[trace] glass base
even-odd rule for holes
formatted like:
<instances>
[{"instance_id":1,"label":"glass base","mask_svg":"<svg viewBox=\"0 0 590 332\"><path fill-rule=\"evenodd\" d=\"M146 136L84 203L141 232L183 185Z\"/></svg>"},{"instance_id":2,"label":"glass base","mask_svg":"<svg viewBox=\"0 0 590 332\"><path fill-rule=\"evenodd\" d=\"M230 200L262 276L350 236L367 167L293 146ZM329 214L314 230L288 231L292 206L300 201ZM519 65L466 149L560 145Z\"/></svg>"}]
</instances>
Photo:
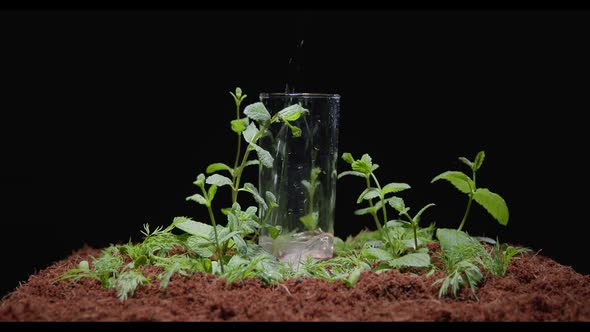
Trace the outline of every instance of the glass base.
<instances>
[{"instance_id":1,"label":"glass base","mask_svg":"<svg viewBox=\"0 0 590 332\"><path fill-rule=\"evenodd\" d=\"M319 230L315 231L307 231L294 234L282 235L274 239L268 236L261 236L259 243L263 248L270 252L276 257L282 261L289 263L294 267L298 266L300 262L306 261L310 257L317 259L325 259L332 258L333 254L333 235L329 233Z\"/></svg>"}]
</instances>

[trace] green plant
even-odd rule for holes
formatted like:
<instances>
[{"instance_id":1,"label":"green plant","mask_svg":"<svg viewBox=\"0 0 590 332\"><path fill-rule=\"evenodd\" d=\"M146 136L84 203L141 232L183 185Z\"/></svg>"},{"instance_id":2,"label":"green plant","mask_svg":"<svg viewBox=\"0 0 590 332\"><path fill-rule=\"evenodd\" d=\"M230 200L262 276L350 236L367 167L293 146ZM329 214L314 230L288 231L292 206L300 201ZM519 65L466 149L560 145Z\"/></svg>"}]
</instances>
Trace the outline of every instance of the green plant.
<instances>
[{"instance_id":1,"label":"green plant","mask_svg":"<svg viewBox=\"0 0 590 332\"><path fill-rule=\"evenodd\" d=\"M300 219L306 229L311 231L316 229L318 223L319 217L319 212L315 208L316 199L315 201L315 194L320 184L318 177L321 172L321 168L317 167L312 168L309 181L305 180L302 180L302 183L305 187L308 193L308 205L307 209L308 213Z\"/></svg>"},{"instance_id":2,"label":"green plant","mask_svg":"<svg viewBox=\"0 0 590 332\"><path fill-rule=\"evenodd\" d=\"M475 293L478 284L485 277L480 268L495 275L501 276L505 275L511 260L517 256L530 250L526 248L517 248L504 244L500 245L499 241L496 240L493 248L489 251L476 239L461 231L452 229L438 229L437 234L441 247L442 253L441 257L447 271L447 276L436 281L435 284L442 284L439 292L439 296L444 296L448 293L448 289L451 288L452 293L455 297L459 289L464 286L470 286L472 293L477 299Z\"/></svg>"},{"instance_id":3,"label":"green plant","mask_svg":"<svg viewBox=\"0 0 590 332\"><path fill-rule=\"evenodd\" d=\"M437 229L437 235L442 251L442 260L447 272L447 276L436 281L434 284L441 284L439 291L439 297L446 296L450 287L453 295L456 296L459 289L464 286L470 286L473 296L477 298L475 294L478 283L484 278L478 266L483 264L481 256L485 250L478 241L467 234L461 231L450 229Z\"/></svg>"},{"instance_id":4,"label":"green plant","mask_svg":"<svg viewBox=\"0 0 590 332\"><path fill-rule=\"evenodd\" d=\"M412 229L414 233L414 249L418 249L418 238L417 233L418 227L422 214L429 208L436 205L432 203L425 206L412 218L408 213L410 209L409 207L406 207L403 199L399 197L394 196L389 199L389 204L398 212L400 216L406 217L408 221L407 222ZM401 223L407 223L402 220L399 220Z\"/></svg>"},{"instance_id":5,"label":"green plant","mask_svg":"<svg viewBox=\"0 0 590 332\"><path fill-rule=\"evenodd\" d=\"M367 200L369 207L354 211L356 215L370 214L373 218L378 231L381 236L380 241L366 242L361 252L365 257L384 263L379 269L397 268L405 266L410 267L425 267L430 265L430 258L426 250L418 250L418 223L423 212L432 205L426 205L414 218L410 218L410 232L407 228L405 223L396 220L388 221L386 205L389 205L404 214L410 209L403 206L403 201L400 197L388 195L411 188L407 183L389 183L382 188L374 172L379 166L373 163L371 157L366 153L358 161L349 153L344 153L341 158L351 166L351 170L340 173L338 178L349 175L365 178L366 189L357 197L357 204ZM415 252L402 255L411 247ZM432 232L426 236L426 241L431 241ZM408 243L408 236L413 236L413 242ZM382 215L383 223L379 220ZM375 187L371 186L374 181ZM373 203L374 198L377 202Z\"/></svg>"},{"instance_id":6,"label":"green plant","mask_svg":"<svg viewBox=\"0 0 590 332\"><path fill-rule=\"evenodd\" d=\"M468 201L465 213L457 230L462 230L470 210L473 199L488 211L488 213L497 220L500 224L505 225L508 223L509 215L509 211L505 201L500 195L492 192L486 188L477 188L476 183L476 173L482 166L485 156L485 151L480 151L476 156L473 162L464 157L458 159L469 166L472 172L471 178L464 173L459 171L447 171L440 174L433 178L431 182L432 183L442 179L449 181L452 184L460 191L468 195Z\"/></svg>"},{"instance_id":7,"label":"green plant","mask_svg":"<svg viewBox=\"0 0 590 332\"><path fill-rule=\"evenodd\" d=\"M239 118L239 112L242 101L246 98L240 88L236 88L236 93L232 93L236 106L236 119L231 121L231 128L238 136L237 151L233 169L224 163L214 163L208 166L206 170L207 174L216 173L207 177L203 174L199 174L195 183L201 189L202 195L197 193L186 198L207 207L213 230L216 247L216 255L219 260L221 272L224 273L224 263L230 244L230 237L239 250L244 250L243 240L238 239L239 235L258 234L257 227L253 226L247 229L230 229L225 241L219 238L217 225L211 204L219 186L230 186L232 193L232 209L237 205L238 192L245 191L250 193L263 210L266 216L262 220L267 221L272 209L277 206L276 199L272 193L267 191L264 199L253 184L247 182L241 187L241 179L245 167L260 164L264 167L272 168L274 159L269 152L257 145L258 141L273 123L282 122L291 128L293 136L300 136L302 130L290 124L290 121L295 121L308 111L299 105L292 105L271 116L263 103L259 102L251 104L245 107L244 112L247 118ZM248 221L262 227L267 227L250 213ZM237 218L235 212L231 214L229 209L224 210L228 215L228 225ZM248 144L242 156L240 148L242 136ZM249 160L249 156L252 151L256 151L259 160ZM215 172L226 171L231 175L231 179ZM238 227L242 227L246 221L232 223ZM209 190L205 189L205 184L210 185ZM274 230L270 233L278 233Z\"/></svg>"},{"instance_id":8,"label":"green plant","mask_svg":"<svg viewBox=\"0 0 590 332\"><path fill-rule=\"evenodd\" d=\"M343 153L342 159L350 165L352 170L342 172L338 175L338 179L348 175L360 177L365 179L366 189L361 193L357 199L357 204L359 204L364 200L368 201L369 207L357 210L353 213L360 215L371 214L377 228L384 238L388 238L388 243L392 242L387 232L382 230L382 224L386 222L388 221L387 215L386 204L389 200L386 195L402 191L411 188L407 183L389 183L382 188L374 172L380 165L374 164L371 157L366 153L359 160L355 160L350 153ZM383 219L383 223L378 219L381 211ZM373 203L373 199L378 199L377 203ZM376 187L372 187L372 180Z\"/></svg>"}]
</instances>

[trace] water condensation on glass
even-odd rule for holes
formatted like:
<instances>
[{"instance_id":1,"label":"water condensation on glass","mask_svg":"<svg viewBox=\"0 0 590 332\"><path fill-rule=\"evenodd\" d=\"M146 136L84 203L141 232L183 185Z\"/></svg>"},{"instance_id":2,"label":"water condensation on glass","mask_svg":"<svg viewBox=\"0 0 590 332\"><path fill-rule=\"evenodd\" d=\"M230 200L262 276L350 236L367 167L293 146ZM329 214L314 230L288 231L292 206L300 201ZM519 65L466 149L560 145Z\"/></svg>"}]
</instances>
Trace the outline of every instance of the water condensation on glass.
<instances>
[{"instance_id":1,"label":"water condensation on glass","mask_svg":"<svg viewBox=\"0 0 590 332\"><path fill-rule=\"evenodd\" d=\"M320 259L330 258L333 254L334 221L337 173L336 167L338 153L339 96L322 94L261 94L260 98L272 115L288 106L300 103L302 107L310 111L291 124L301 129L301 137L293 137L290 127L283 123L273 125L267 134L263 136L259 142L260 146L269 151L275 160L272 168L261 168L259 188L263 192L270 191L275 195L279 206L272 211L268 222L281 228L281 234L273 240L267 231L261 231L260 245L280 259L295 265L309 257Z\"/></svg>"}]
</instances>

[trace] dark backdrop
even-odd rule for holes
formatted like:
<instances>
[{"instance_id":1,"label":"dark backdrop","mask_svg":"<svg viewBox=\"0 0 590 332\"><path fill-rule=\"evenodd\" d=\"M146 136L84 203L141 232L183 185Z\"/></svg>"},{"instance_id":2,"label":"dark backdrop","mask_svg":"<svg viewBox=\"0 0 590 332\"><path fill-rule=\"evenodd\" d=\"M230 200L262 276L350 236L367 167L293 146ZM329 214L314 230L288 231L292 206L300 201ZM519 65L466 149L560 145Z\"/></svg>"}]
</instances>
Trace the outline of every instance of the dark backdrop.
<instances>
[{"instance_id":1,"label":"dark backdrop","mask_svg":"<svg viewBox=\"0 0 590 332\"><path fill-rule=\"evenodd\" d=\"M447 169L462 169L457 156L473 157L481 148L488 154L477 182L504 196L512 213L508 227L500 226L475 204L465 229L471 233L497 237L502 241L526 245L584 273L590 273L590 265L584 253L585 230L586 123L578 118L588 110L588 39L590 16L586 13L550 12L401 12L270 12L176 12L164 11L84 13L71 12L4 12L0 14L0 145L0 206L2 267L0 293L6 293L30 275L86 244L98 247L140 237L141 224L167 225L174 216L185 215L205 220L205 210L183 199L194 192L193 180L210 162L234 160L234 136L227 123L234 117L233 101L227 92L240 85L254 102L259 92L283 92L288 79L295 83L299 92L341 93L340 152L349 151L358 156L368 151L379 165L382 182L407 182L414 188L402 195L415 210L430 201L438 204L422 220L443 227L458 227L467 199L447 183L429 184L433 176ZM364 187L356 178L345 178L338 183L336 234L343 237L373 225L370 218L353 216L355 198ZM286 64L295 54L301 69L295 77Z\"/></svg>"}]
</instances>

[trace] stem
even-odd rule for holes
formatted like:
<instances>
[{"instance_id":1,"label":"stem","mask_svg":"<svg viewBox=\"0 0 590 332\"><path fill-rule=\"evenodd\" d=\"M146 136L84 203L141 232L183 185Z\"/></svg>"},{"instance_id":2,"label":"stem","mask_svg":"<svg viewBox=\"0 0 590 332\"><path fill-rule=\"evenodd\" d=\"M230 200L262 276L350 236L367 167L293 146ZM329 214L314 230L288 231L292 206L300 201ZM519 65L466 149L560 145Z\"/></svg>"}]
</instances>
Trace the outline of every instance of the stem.
<instances>
[{"instance_id":1,"label":"stem","mask_svg":"<svg viewBox=\"0 0 590 332\"><path fill-rule=\"evenodd\" d=\"M414 234L415 250L416 250L418 246L417 239L417 225L414 223L412 223Z\"/></svg>"},{"instance_id":2,"label":"stem","mask_svg":"<svg viewBox=\"0 0 590 332\"><path fill-rule=\"evenodd\" d=\"M388 232L384 230L380 223L376 212L370 213L373 217L376 224L377 228L381 234L382 237L386 237L388 242L393 246L393 244L390 237ZM370 188L370 178L366 176L366 182L367 188ZM368 199L370 207L374 207L374 205L372 201L372 199ZM375 176L371 173L371 174L375 180L376 180ZM381 206L384 206L383 202Z\"/></svg>"},{"instance_id":3,"label":"stem","mask_svg":"<svg viewBox=\"0 0 590 332\"><path fill-rule=\"evenodd\" d=\"M387 214L386 210L385 203L382 204L382 210L385 224L388 221ZM371 176L372 176L376 184L379 191L380 191L381 193L382 189L376 177L373 172L371 172ZM381 200L384 201L384 196L385 195L381 194Z\"/></svg>"},{"instance_id":4,"label":"stem","mask_svg":"<svg viewBox=\"0 0 590 332\"><path fill-rule=\"evenodd\" d=\"M242 162L239 167L235 172L235 184L232 193L232 204L236 203L239 190L240 186L241 177L245 164L246 163L250 153L251 151L253 151L248 148L247 148L245 153L244 154Z\"/></svg>"},{"instance_id":5,"label":"stem","mask_svg":"<svg viewBox=\"0 0 590 332\"><path fill-rule=\"evenodd\" d=\"M237 194L236 177L236 168L237 170L241 149L242 133L237 133L238 139L237 145L236 156L233 169L235 170L232 174L232 182L234 186L232 189L232 205L236 202L237 198ZM236 103L236 120L239 120L239 118L240 102Z\"/></svg>"},{"instance_id":6,"label":"stem","mask_svg":"<svg viewBox=\"0 0 590 332\"><path fill-rule=\"evenodd\" d=\"M210 219L214 229L214 235L216 246L217 251L217 255L221 257L218 258L219 260L222 274L224 271L223 258L223 254L221 250L220 249L217 230L216 223L212 208L210 203L206 205L209 213ZM204 187L202 185L201 189L206 200L209 201L208 195Z\"/></svg>"},{"instance_id":7,"label":"stem","mask_svg":"<svg viewBox=\"0 0 590 332\"><path fill-rule=\"evenodd\" d=\"M466 210L462 220L458 229L458 231L461 231L462 227L463 227L469 213L473 198L473 194L470 193L469 196L469 198Z\"/></svg>"},{"instance_id":8,"label":"stem","mask_svg":"<svg viewBox=\"0 0 590 332\"><path fill-rule=\"evenodd\" d=\"M249 144L243 156L242 161L240 165L234 172L235 182L232 193L232 204L236 202L240 186L241 176L245 167L245 165L248 160L249 155L251 151L250 146ZM268 129L268 125L266 126L262 126L256 135L252 138L251 142L256 142L264 132ZM269 122L272 123L273 119Z\"/></svg>"},{"instance_id":9,"label":"stem","mask_svg":"<svg viewBox=\"0 0 590 332\"><path fill-rule=\"evenodd\" d=\"M410 216L409 214L405 213L404 214L406 217L410 222L412 226L414 234L414 240L415 248L416 250L418 246L417 239L417 225L414 221Z\"/></svg>"},{"instance_id":10,"label":"stem","mask_svg":"<svg viewBox=\"0 0 590 332\"><path fill-rule=\"evenodd\" d=\"M238 138L237 151L235 160L234 165L234 171L238 166L239 159L241 148L241 142L242 136L241 134L237 134ZM236 120L239 120L239 117L240 103L237 103L236 106Z\"/></svg>"},{"instance_id":11,"label":"stem","mask_svg":"<svg viewBox=\"0 0 590 332\"><path fill-rule=\"evenodd\" d=\"M458 229L458 231L461 231L464 225L470 210L473 199L474 192L476 191L476 173L474 169L472 172L473 178L474 188L472 188L472 192L469 195L469 199L468 201L466 210L462 220Z\"/></svg>"},{"instance_id":12,"label":"stem","mask_svg":"<svg viewBox=\"0 0 590 332\"><path fill-rule=\"evenodd\" d=\"M269 207L265 216L262 222L262 226L266 225L271 213L271 211L274 209L271 207ZM260 228L258 228L255 233L252 239L253 240L257 239L257 236L258 238Z\"/></svg>"}]
</instances>

